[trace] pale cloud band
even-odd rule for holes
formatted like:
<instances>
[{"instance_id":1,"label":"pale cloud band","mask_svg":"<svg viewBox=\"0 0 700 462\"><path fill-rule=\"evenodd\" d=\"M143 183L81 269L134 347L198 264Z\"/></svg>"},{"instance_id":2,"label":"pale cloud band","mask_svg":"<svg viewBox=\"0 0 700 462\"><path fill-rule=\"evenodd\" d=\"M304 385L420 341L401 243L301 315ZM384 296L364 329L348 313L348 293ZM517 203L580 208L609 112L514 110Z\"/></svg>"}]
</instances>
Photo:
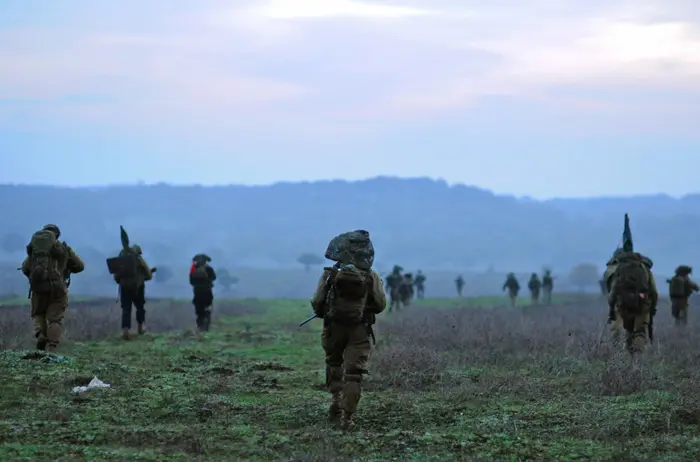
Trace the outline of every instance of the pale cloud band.
<instances>
[{"instance_id":1,"label":"pale cloud band","mask_svg":"<svg viewBox=\"0 0 700 462\"><path fill-rule=\"evenodd\" d=\"M534 103L560 105L572 111L592 111L633 118L642 108L685 118L698 108L681 100L616 99L599 96L597 89L639 88L649 92L697 93L700 86L700 4L689 0L590 1L554 0L493 1L445 0L418 1L286 0L235 2L176 2L152 0L146 10L141 2L123 1L118 12L76 6L74 20L34 27L28 23L0 30L0 70L0 123L18 123L16 113L29 114L38 123L50 119L95 121L129 130L154 127L221 131L238 124L322 127L327 130L370 127L377 121L425 120L471 110L483 100L492 97L531 99Z\"/></svg>"}]
</instances>

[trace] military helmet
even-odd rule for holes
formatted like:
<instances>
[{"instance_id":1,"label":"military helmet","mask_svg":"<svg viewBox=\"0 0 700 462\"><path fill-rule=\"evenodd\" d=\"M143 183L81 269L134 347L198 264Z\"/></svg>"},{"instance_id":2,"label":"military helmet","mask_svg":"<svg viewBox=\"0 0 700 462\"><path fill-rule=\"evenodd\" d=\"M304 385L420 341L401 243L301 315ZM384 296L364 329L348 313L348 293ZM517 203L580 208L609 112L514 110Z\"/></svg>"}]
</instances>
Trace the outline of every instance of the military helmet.
<instances>
[{"instance_id":1,"label":"military helmet","mask_svg":"<svg viewBox=\"0 0 700 462\"><path fill-rule=\"evenodd\" d=\"M132 249L132 250L140 255L142 254L142 247L141 249L140 245L135 244L131 247Z\"/></svg>"},{"instance_id":2,"label":"military helmet","mask_svg":"<svg viewBox=\"0 0 700 462\"><path fill-rule=\"evenodd\" d=\"M54 224L47 224L41 229L51 231L56 234L57 239L59 236L60 238L60 229Z\"/></svg>"}]
</instances>

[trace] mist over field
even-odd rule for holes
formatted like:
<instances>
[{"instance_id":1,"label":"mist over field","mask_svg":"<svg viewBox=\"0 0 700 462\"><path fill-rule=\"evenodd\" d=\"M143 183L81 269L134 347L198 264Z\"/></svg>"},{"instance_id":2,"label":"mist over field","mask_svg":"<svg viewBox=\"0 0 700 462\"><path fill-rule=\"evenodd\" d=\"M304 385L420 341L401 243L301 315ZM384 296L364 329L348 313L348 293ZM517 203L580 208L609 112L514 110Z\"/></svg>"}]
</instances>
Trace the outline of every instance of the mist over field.
<instances>
[{"instance_id":1,"label":"mist over field","mask_svg":"<svg viewBox=\"0 0 700 462\"><path fill-rule=\"evenodd\" d=\"M245 297L309 297L323 262L322 258L329 239L340 232L361 228L369 230L376 248L376 268L384 274L396 263L413 272L421 268L427 275L426 290L429 296L455 296L454 280L460 272L466 279L465 295L500 294L505 272L515 271L524 287L527 275L549 266L557 277L555 291L579 289L568 281L571 268L582 263L596 264L602 274L604 264L620 241L624 213L629 212L636 249L653 258L656 275L668 276L678 264L691 264L700 258L700 247L691 246L689 237L700 234L700 194L677 199L662 195L650 196L539 200L494 194L482 189L423 178L406 179L379 177L358 182L336 181L280 183L269 186L173 186L168 184L85 188L9 185L0 186L0 209L4 218L0 256L2 271L0 292L17 295L26 292L26 281L16 269L25 255L25 247L32 233L48 222L60 225L63 238L86 260L86 272L73 277L72 294L113 295L116 289L107 272L105 260L120 250L119 225L126 227L132 242L141 245L149 265L166 269L147 288L151 296L190 296L187 273L192 255L201 251L211 255L215 269L227 269L235 283L226 290L218 283L218 292ZM304 253L320 258L307 268L297 260ZM593 291L597 288L592 284L580 289Z\"/></svg>"}]
</instances>

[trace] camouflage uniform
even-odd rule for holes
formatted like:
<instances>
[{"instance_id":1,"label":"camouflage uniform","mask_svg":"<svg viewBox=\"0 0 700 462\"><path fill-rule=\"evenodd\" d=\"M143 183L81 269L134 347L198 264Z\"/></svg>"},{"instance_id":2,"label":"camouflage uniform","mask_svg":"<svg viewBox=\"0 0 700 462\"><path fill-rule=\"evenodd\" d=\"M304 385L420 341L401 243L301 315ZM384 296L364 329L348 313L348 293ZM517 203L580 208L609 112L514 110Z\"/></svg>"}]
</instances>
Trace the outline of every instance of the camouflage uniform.
<instances>
[{"instance_id":1,"label":"camouflage uniform","mask_svg":"<svg viewBox=\"0 0 700 462\"><path fill-rule=\"evenodd\" d=\"M508 290L509 298L510 298L511 306L515 307L517 297L520 289L520 285L515 276L514 273L508 273L507 278L503 286L503 291Z\"/></svg>"},{"instance_id":2,"label":"camouflage uniform","mask_svg":"<svg viewBox=\"0 0 700 462\"><path fill-rule=\"evenodd\" d=\"M700 291L700 287L689 278L692 272L692 268L688 266L682 265L677 268L674 277L666 282L670 283L669 292L669 296L671 300L672 317L674 318L676 325L686 325L688 312L689 298L692 293ZM672 292L673 284L677 278L683 287L683 294Z\"/></svg>"},{"instance_id":3,"label":"camouflage uniform","mask_svg":"<svg viewBox=\"0 0 700 462\"><path fill-rule=\"evenodd\" d=\"M536 273L532 273L530 279L528 283L528 287L531 292L531 298L533 304L537 304L539 301L540 292L542 285L541 281Z\"/></svg>"},{"instance_id":4,"label":"camouflage uniform","mask_svg":"<svg viewBox=\"0 0 700 462\"><path fill-rule=\"evenodd\" d=\"M617 336L623 328L626 334L626 348L632 353L642 352L646 346L647 336L651 319L655 315L658 302L658 292L654 276L651 270L653 264L650 259L636 252L623 250L616 252L612 259L607 263L605 276L610 312L609 317ZM648 277L649 293L627 293L618 287L618 278L616 272L623 260L634 259L642 261Z\"/></svg>"},{"instance_id":5,"label":"camouflage uniform","mask_svg":"<svg viewBox=\"0 0 700 462\"><path fill-rule=\"evenodd\" d=\"M414 294L414 290L413 286L414 284L413 279L411 274L405 274L400 284L399 289L400 299L402 304L405 306L409 306Z\"/></svg>"},{"instance_id":6,"label":"camouflage uniform","mask_svg":"<svg viewBox=\"0 0 700 462\"><path fill-rule=\"evenodd\" d=\"M40 350L55 351L60 341L62 333L62 324L68 304L68 289L66 279L51 280L51 293L43 294L31 292L31 316L37 341L36 348ZM85 266L81 258L64 241L62 245L65 257L57 260L58 271L65 276L82 272ZM28 255L21 267L24 275L29 279L31 270L31 260ZM47 225L42 229L54 232L58 240L60 236L60 231L56 225Z\"/></svg>"},{"instance_id":7,"label":"camouflage uniform","mask_svg":"<svg viewBox=\"0 0 700 462\"><path fill-rule=\"evenodd\" d=\"M426 280L426 276L423 274L421 270L419 270L416 275L414 282L416 288L416 292L417 298L421 299L424 298L424 285Z\"/></svg>"},{"instance_id":8,"label":"camouflage uniform","mask_svg":"<svg viewBox=\"0 0 700 462\"><path fill-rule=\"evenodd\" d=\"M395 265L391 274L388 275L385 282L387 291L389 292L390 300L389 312L392 312L395 307L398 311L401 307L402 300L401 293L401 287L404 279L401 273L402 269L399 265Z\"/></svg>"},{"instance_id":9,"label":"camouflage uniform","mask_svg":"<svg viewBox=\"0 0 700 462\"><path fill-rule=\"evenodd\" d=\"M207 255L199 254L193 258L193 265L190 274L190 283L193 288L193 298L192 302L195 308L196 321L199 331L208 331L210 327L212 307L214 299L213 292L214 281L216 280L216 274L214 270L208 263L211 259ZM207 276L207 281L201 281L193 277L194 271L203 266Z\"/></svg>"},{"instance_id":10,"label":"camouflage uniform","mask_svg":"<svg viewBox=\"0 0 700 462\"><path fill-rule=\"evenodd\" d=\"M458 297L462 297L463 287L464 289L465 282L461 274L455 280L456 289L458 294Z\"/></svg>"},{"instance_id":11,"label":"camouflage uniform","mask_svg":"<svg viewBox=\"0 0 700 462\"><path fill-rule=\"evenodd\" d=\"M553 278L550 271L546 270L544 275L542 279L542 287L544 294L544 302L547 304L551 304L553 288L554 283L553 282Z\"/></svg>"},{"instance_id":12,"label":"camouflage uniform","mask_svg":"<svg viewBox=\"0 0 700 462\"><path fill-rule=\"evenodd\" d=\"M143 258L141 246L133 245L130 250L137 255L137 266L136 279L120 279L116 274L113 279L119 284L120 304L122 311L122 323L123 337L128 340L131 327L132 313L132 306L136 307L136 319L138 326L138 333L142 334L146 332L145 325L145 282L152 280L153 275L151 269Z\"/></svg>"}]
</instances>

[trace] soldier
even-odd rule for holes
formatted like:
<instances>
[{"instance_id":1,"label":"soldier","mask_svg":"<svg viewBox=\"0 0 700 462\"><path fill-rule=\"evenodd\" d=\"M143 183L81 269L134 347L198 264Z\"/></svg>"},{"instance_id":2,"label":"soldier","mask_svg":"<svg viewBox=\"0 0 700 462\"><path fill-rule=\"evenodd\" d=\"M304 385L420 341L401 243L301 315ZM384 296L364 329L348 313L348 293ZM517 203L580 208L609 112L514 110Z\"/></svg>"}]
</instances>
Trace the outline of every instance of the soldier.
<instances>
[{"instance_id":1,"label":"soldier","mask_svg":"<svg viewBox=\"0 0 700 462\"><path fill-rule=\"evenodd\" d=\"M332 402L329 408L329 416L333 422L339 420L344 429L354 426L354 418L361 395L361 384L363 375L368 373L367 367L374 337L372 329L376 316L386 308L386 297L380 276L372 269L374 250L367 231L359 230L338 235L329 244L325 258L338 262L333 267L325 268L311 301L314 313L324 321L322 340L326 363L326 384L332 396Z\"/></svg>"},{"instance_id":2,"label":"soldier","mask_svg":"<svg viewBox=\"0 0 700 462\"><path fill-rule=\"evenodd\" d=\"M413 277L411 273L406 273L403 278L400 284L399 289L399 294L401 302L404 306L410 305L412 299L414 294L414 284Z\"/></svg>"},{"instance_id":3,"label":"soldier","mask_svg":"<svg viewBox=\"0 0 700 462\"><path fill-rule=\"evenodd\" d=\"M520 288L519 282L517 280L513 272L507 274L507 278L503 286L503 291L508 290L511 306L515 308L516 301Z\"/></svg>"},{"instance_id":4,"label":"soldier","mask_svg":"<svg viewBox=\"0 0 700 462\"><path fill-rule=\"evenodd\" d=\"M202 254L198 254L193 257L192 265L190 269L189 279L193 289L193 303L195 310L197 327L200 333L208 331L210 326L213 301L214 300L213 291L214 282L216 279L216 274L213 268L208 263L212 261L208 255Z\"/></svg>"},{"instance_id":5,"label":"soldier","mask_svg":"<svg viewBox=\"0 0 700 462\"><path fill-rule=\"evenodd\" d=\"M698 292L700 288L697 284L690 279L690 274L692 274L692 267L684 265L680 265L675 271L675 276L666 281L669 283L669 294L672 304L672 315L675 321L676 325L687 325L687 319L689 300L690 295L694 292Z\"/></svg>"},{"instance_id":6,"label":"soldier","mask_svg":"<svg viewBox=\"0 0 700 462\"><path fill-rule=\"evenodd\" d=\"M544 274L542 280L542 286L544 294L544 300L546 304L551 304L553 288L553 278L551 274L551 270L547 269Z\"/></svg>"},{"instance_id":7,"label":"soldier","mask_svg":"<svg viewBox=\"0 0 700 462\"><path fill-rule=\"evenodd\" d=\"M462 298L462 294L465 283L464 279L461 274L455 279L455 282L456 288L458 295L458 297Z\"/></svg>"},{"instance_id":8,"label":"soldier","mask_svg":"<svg viewBox=\"0 0 700 462\"><path fill-rule=\"evenodd\" d=\"M44 226L42 230L35 233L27 247L27 256L23 262L21 268L24 275L30 280L31 316L33 320L37 349L51 352L55 351L60 341L62 333L62 323L68 303L68 287L70 283L70 275L79 273L84 270L84 261L64 242L58 241L60 230L56 225L50 224Z\"/></svg>"},{"instance_id":9,"label":"soldier","mask_svg":"<svg viewBox=\"0 0 700 462\"><path fill-rule=\"evenodd\" d=\"M623 246L615 252L613 256L606 265L605 281L608 289L609 322L619 325L626 331L626 348L631 353L639 353L645 349L648 332L649 340L653 340L653 319L655 315L658 301L658 293L654 276L651 271L653 263L649 258L633 250L633 244L628 215L625 213L625 222L623 234Z\"/></svg>"},{"instance_id":10,"label":"soldier","mask_svg":"<svg viewBox=\"0 0 700 462\"><path fill-rule=\"evenodd\" d=\"M542 283L536 273L532 273L530 279L528 283L528 287L531 293L532 304L537 304L539 301L540 292L542 285Z\"/></svg>"},{"instance_id":11,"label":"soldier","mask_svg":"<svg viewBox=\"0 0 700 462\"><path fill-rule=\"evenodd\" d=\"M131 261L130 265L124 267L131 266L130 271L113 274L115 282L119 285L120 304L122 311L122 323L123 337L126 341L130 338L130 334L132 315L132 304L136 309L136 319L138 326L138 334L141 335L146 332L145 323L145 282L152 280L153 274L156 268L151 269L142 256L142 249L138 244L122 250L119 257Z\"/></svg>"},{"instance_id":12,"label":"soldier","mask_svg":"<svg viewBox=\"0 0 700 462\"><path fill-rule=\"evenodd\" d=\"M399 265L395 265L391 273L387 277L385 282L386 288L390 295L390 301L389 312L392 312L393 308L400 309L401 307L401 285L404 279L401 273L404 270Z\"/></svg>"},{"instance_id":13,"label":"soldier","mask_svg":"<svg viewBox=\"0 0 700 462\"><path fill-rule=\"evenodd\" d=\"M414 282L416 289L417 298L422 299L424 298L424 285L426 280L426 276L423 274L421 270L418 270Z\"/></svg>"}]
</instances>

